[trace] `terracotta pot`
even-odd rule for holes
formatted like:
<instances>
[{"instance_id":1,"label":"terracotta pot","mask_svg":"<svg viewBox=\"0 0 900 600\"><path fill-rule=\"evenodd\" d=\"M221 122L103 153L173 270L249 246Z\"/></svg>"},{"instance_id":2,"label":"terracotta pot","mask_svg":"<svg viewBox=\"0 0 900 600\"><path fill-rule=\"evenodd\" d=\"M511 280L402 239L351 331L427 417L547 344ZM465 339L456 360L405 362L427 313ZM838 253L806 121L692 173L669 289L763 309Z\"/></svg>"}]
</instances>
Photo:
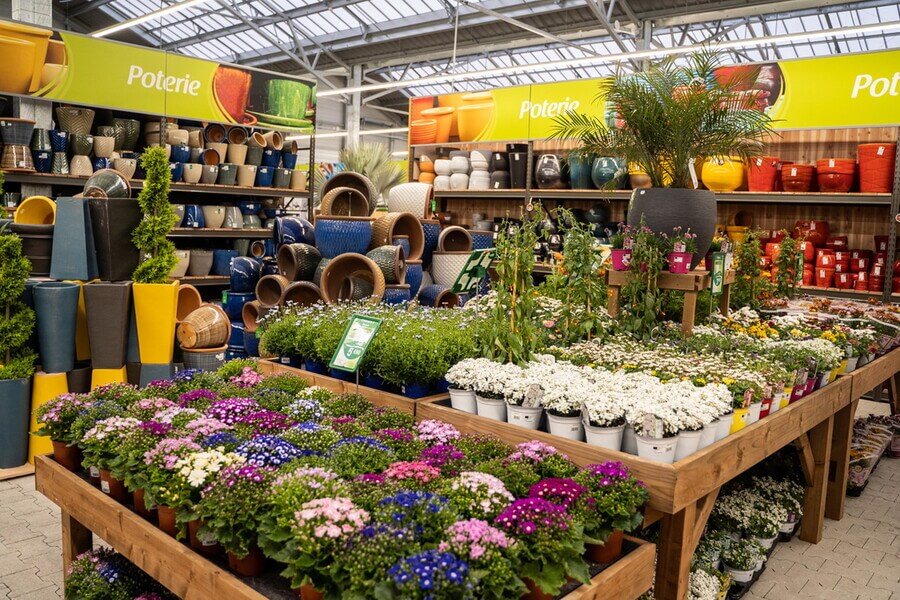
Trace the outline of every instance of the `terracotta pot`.
<instances>
[{"instance_id":1,"label":"terracotta pot","mask_svg":"<svg viewBox=\"0 0 900 600\"><path fill-rule=\"evenodd\" d=\"M200 293L195 287L189 284L183 284L179 286L177 294L176 319L179 322L183 321L185 317L200 307L203 303Z\"/></svg>"},{"instance_id":2,"label":"terracotta pot","mask_svg":"<svg viewBox=\"0 0 900 600\"><path fill-rule=\"evenodd\" d=\"M894 175L896 148L896 143L875 143L873 144L859 144L858 149L858 154L860 178L860 191L864 193L891 193Z\"/></svg>"},{"instance_id":3,"label":"terracotta pot","mask_svg":"<svg viewBox=\"0 0 900 600\"><path fill-rule=\"evenodd\" d=\"M386 213L377 218L372 225L370 245L370 249L392 244L393 236L409 236L410 250L406 260L420 260L423 256L425 245L425 236L422 223L411 213Z\"/></svg>"},{"instance_id":4,"label":"terracotta pot","mask_svg":"<svg viewBox=\"0 0 900 600\"><path fill-rule=\"evenodd\" d=\"M782 166L781 176L784 191L799 193L807 192L811 191L813 179L815 175L815 168L811 165L791 164Z\"/></svg>"},{"instance_id":5,"label":"terracotta pot","mask_svg":"<svg viewBox=\"0 0 900 600\"><path fill-rule=\"evenodd\" d=\"M247 577L253 577L261 575L265 572L266 566L266 560L259 547L253 546L245 557L239 558L231 552L227 553L229 569L240 576Z\"/></svg>"},{"instance_id":6,"label":"terracotta pot","mask_svg":"<svg viewBox=\"0 0 900 600\"><path fill-rule=\"evenodd\" d=\"M319 591L310 585L305 585L298 588L294 588L293 591L301 600L321 600L325 597L324 593Z\"/></svg>"},{"instance_id":7,"label":"terracotta pot","mask_svg":"<svg viewBox=\"0 0 900 600\"><path fill-rule=\"evenodd\" d=\"M187 525L189 534L189 538L191 546L200 553L209 556L215 556L220 555L223 551L222 546L211 536L205 536L202 540L198 535L199 529L206 523L202 520L197 519L188 522Z\"/></svg>"},{"instance_id":8,"label":"terracotta pot","mask_svg":"<svg viewBox=\"0 0 900 600\"><path fill-rule=\"evenodd\" d=\"M125 487L124 482L114 477L109 470L100 469L101 491L109 495L114 499L123 503L131 500L131 495Z\"/></svg>"},{"instance_id":9,"label":"terracotta pot","mask_svg":"<svg viewBox=\"0 0 900 600\"><path fill-rule=\"evenodd\" d=\"M529 578L525 577L524 576L523 581L528 589L527 593L521 596L521 600L553 600L556 595L546 593L541 590L536 583Z\"/></svg>"},{"instance_id":10,"label":"terracotta pot","mask_svg":"<svg viewBox=\"0 0 900 600\"><path fill-rule=\"evenodd\" d=\"M242 308L242 317L245 332L252 333L256 331L258 327L258 320L260 316L260 302L256 300L244 304Z\"/></svg>"},{"instance_id":11,"label":"terracotta pot","mask_svg":"<svg viewBox=\"0 0 900 600\"><path fill-rule=\"evenodd\" d=\"M83 454L79 447L75 445L69 446L63 442L52 440L53 455L54 460L71 472L80 472L82 469Z\"/></svg>"},{"instance_id":12,"label":"terracotta pot","mask_svg":"<svg viewBox=\"0 0 900 600\"><path fill-rule=\"evenodd\" d=\"M146 518L151 519L157 519L158 515L158 509L154 506L148 510L146 503L145 489L141 488L136 488L133 493L133 504L136 512Z\"/></svg>"},{"instance_id":13,"label":"terracotta pot","mask_svg":"<svg viewBox=\"0 0 900 600\"><path fill-rule=\"evenodd\" d=\"M335 174L329 179L325 183L320 193L323 199L331 190L341 187L349 187L358 190L367 200L369 207L367 214L371 214L375 209L378 198L378 192L373 183L365 176L359 173L348 171L342 171Z\"/></svg>"},{"instance_id":14,"label":"terracotta pot","mask_svg":"<svg viewBox=\"0 0 900 600\"><path fill-rule=\"evenodd\" d=\"M376 300L380 300L384 292L385 281L383 273L377 264L369 258L360 254L346 253L331 260L324 269L321 276L321 285L322 295L327 304L349 299L354 296L354 278L360 278L371 284L373 289L371 294Z\"/></svg>"},{"instance_id":15,"label":"terracotta pot","mask_svg":"<svg viewBox=\"0 0 900 600\"><path fill-rule=\"evenodd\" d=\"M836 193L845 193L849 192L853 185L854 179L854 174L834 173L818 173L817 177L818 187L821 192Z\"/></svg>"},{"instance_id":16,"label":"terracotta pot","mask_svg":"<svg viewBox=\"0 0 900 600\"><path fill-rule=\"evenodd\" d=\"M183 348L192 349L215 348L225 344L229 339L231 328L229 320L225 312L220 306L213 304L205 304L186 316L176 329L176 337Z\"/></svg>"},{"instance_id":17,"label":"terracotta pot","mask_svg":"<svg viewBox=\"0 0 900 600\"><path fill-rule=\"evenodd\" d=\"M179 530L176 520L176 510L170 506L157 506L158 516L158 525L160 529L172 537L176 537Z\"/></svg>"},{"instance_id":18,"label":"terracotta pot","mask_svg":"<svg viewBox=\"0 0 900 600\"><path fill-rule=\"evenodd\" d=\"M287 278L281 275L267 275L260 278L256 286L256 294L259 301L263 306L276 306L280 300L285 290L291 282Z\"/></svg>"},{"instance_id":19,"label":"terracotta pot","mask_svg":"<svg viewBox=\"0 0 900 600\"><path fill-rule=\"evenodd\" d=\"M748 178L748 189L752 192L771 192L775 190L776 176L781 167L781 164L778 157L769 156L751 159L747 172Z\"/></svg>"},{"instance_id":20,"label":"terracotta pot","mask_svg":"<svg viewBox=\"0 0 900 600\"><path fill-rule=\"evenodd\" d=\"M586 551L585 556L588 560L596 563L607 564L612 563L620 557L622 552L623 534L623 530L614 530L605 543L601 545L595 544L586 544Z\"/></svg>"},{"instance_id":21,"label":"terracotta pot","mask_svg":"<svg viewBox=\"0 0 900 600\"><path fill-rule=\"evenodd\" d=\"M315 304L322 301L322 296L321 291L318 286L308 281L300 281L291 284L285 289L279 301L279 305L284 305L291 304L299 306L306 306Z\"/></svg>"},{"instance_id":22,"label":"terracotta pot","mask_svg":"<svg viewBox=\"0 0 900 600\"><path fill-rule=\"evenodd\" d=\"M350 216L369 216L370 214L368 199L364 193L355 188L349 187L335 187L323 196L320 206L320 214L325 215Z\"/></svg>"}]
</instances>

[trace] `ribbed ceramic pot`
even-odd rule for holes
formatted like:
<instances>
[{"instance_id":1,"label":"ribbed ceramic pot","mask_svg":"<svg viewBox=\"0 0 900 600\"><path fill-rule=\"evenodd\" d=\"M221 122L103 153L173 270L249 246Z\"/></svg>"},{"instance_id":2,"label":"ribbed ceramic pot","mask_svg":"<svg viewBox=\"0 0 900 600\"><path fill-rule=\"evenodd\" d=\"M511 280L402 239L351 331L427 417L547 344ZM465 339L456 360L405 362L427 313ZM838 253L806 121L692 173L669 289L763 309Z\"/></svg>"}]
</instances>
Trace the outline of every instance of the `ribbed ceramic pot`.
<instances>
[{"instance_id":1,"label":"ribbed ceramic pot","mask_svg":"<svg viewBox=\"0 0 900 600\"><path fill-rule=\"evenodd\" d=\"M320 215L349 216L369 216L370 212L368 208L368 200L364 194L355 188L345 187L338 187L331 189L328 193L323 196L320 206Z\"/></svg>"},{"instance_id":2,"label":"ribbed ceramic pot","mask_svg":"<svg viewBox=\"0 0 900 600\"><path fill-rule=\"evenodd\" d=\"M422 306L435 307L453 308L457 306L459 302L458 296L449 291L449 288L435 284L421 287L418 296L418 301Z\"/></svg>"},{"instance_id":3,"label":"ribbed ceramic pot","mask_svg":"<svg viewBox=\"0 0 900 600\"><path fill-rule=\"evenodd\" d=\"M340 187L350 187L359 190L366 198L369 204L369 215L375 210L378 197L378 192L373 183L365 176L359 173L348 171L341 171L333 175L325 183L320 193L323 198L331 190Z\"/></svg>"},{"instance_id":4,"label":"ribbed ceramic pot","mask_svg":"<svg viewBox=\"0 0 900 600\"><path fill-rule=\"evenodd\" d=\"M68 158L65 152L54 152L52 156L50 173L58 175L69 175L69 163Z\"/></svg>"},{"instance_id":5,"label":"ribbed ceramic pot","mask_svg":"<svg viewBox=\"0 0 900 600\"><path fill-rule=\"evenodd\" d=\"M31 152L33 165L36 171L43 174L50 173L52 169L53 156L51 152L39 150L38 151L32 150Z\"/></svg>"},{"instance_id":6,"label":"ribbed ceramic pot","mask_svg":"<svg viewBox=\"0 0 900 600\"><path fill-rule=\"evenodd\" d=\"M406 270L406 264L401 247L392 245L385 245L369 251L366 255L378 265L383 274L387 284L399 284L404 282Z\"/></svg>"},{"instance_id":7,"label":"ribbed ceramic pot","mask_svg":"<svg viewBox=\"0 0 900 600\"><path fill-rule=\"evenodd\" d=\"M392 284L390 285L386 285L384 293L382 297L382 303L392 305L397 305L410 302L411 298L411 290L409 284Z\"/></svg>"},{"instance_id":8,"label":"ribbed ceramic pot","mask_svg":"<svg viewBox=\"0 0 900 600\"><path fill-rule=\"evenodd\" d=\"M289 305L302 306L306 306L314 304L323 300L320 288L312 282L306 281L299 281L291 284L285 289L278 303L283 306Z\"/></svg>"},{"instance_id":9,"label":"ribbed ceramic pot","mask_svg":"<svg viewBox=\"0 0 900 600\"><path fill-rule=\"evenodd\" d=\"M73 154L76 155L86 156L90 154L93 149L94 139L92 135L88 134L70 134L70 144Z\"/></svg>"},{"instance_id":10,"label":"ribbed ceramic pot","mask_svg":"<svg viewBox=\"0 0 900 600\"><path fill-rule=\"evenodd\" d=\"M241 293L252 292L256 287L261 275L261 265L259 261L250 257L243 257L239 256L232 259L229 267L230 287L232 291Z\"/></svg>"},{"instance_id":11,"label":"ribbed ceramic pot","mask_svg":"<svg viewBox=\"0 0 900 600\"><path fill-rule=\"evenodd\" d=\"M136 145L140 135L140 122L134 119L115 118L114 122L119 129L123 132L122 134L123 138L122 149L129 151L135 150Z\"/></svg>"},{"instance_id":12,"label":"ribbed ceramic pot","mask_svg":"<svg viewBox=\"0 0 900 600\"><path fill-rule=\"evenodd\" d=\"M473 245L472 238L469 231L459 226L450 226L442 230L439 237L437 250L441 252L471 252Z\"/></svg>"},{"instance_id":13,"label":"ribbed ceramic pot","mask_svg":"<svg viewBox=\"0 0 900 600\"><path fill-rule=\"evenodd\" d=\"M3 145L2 158L0 158L0 168L9 171L27 171L31 172L35 171L31 151L27 145Z\"/></svg>"},{"instance_id":14,"label":"ribbed ceramic pot","mask_svg":"<svg viewBox=\"0 0 900 600\"><path fill-rule=\"evenodd\" d=\"M441 229L440 222L436 220L420 220L424 237L423 251L421 257L425 269L430 268L433 253L437 248ZM414 260L413 258L408 256L407 258Z\"/></svg>"},{"instance_id":15,"label":"ribbed ceramic pot","mask_svg":"<svg viewBox=\"0 0 900 600\"><path fill-rule=\"evenodd\" d=\"M331 260L324 269L321 276L320 286L324 300L328 303L334 303L342 300L359 299L370 295L377 300L383 296L385 284L382 271L370 258L358 253L345 253ZM372 290L364 295L359 294L360 285L355 279L361 279L371 285Z\"/></svg>"},{"instance_id":16,"label":"ribbed ceramic pot","mask_svg":"<svg viewBox=\"0 0 900 600\"><path fill-rule=\"evenodd\" d=\"M332 259L327 258L323 258L318 264L313 277L313 281L316 285L320 285L321 280L321 276L325 268Z\"/></svg>"},{"instance_id":17,"label":"ribbed ceramic pot","mask_svg":"<svg viewBox=\"0 0 900 600\"><path fill-rule=\"evenodd\" d=\"M229 290L225 295L224 309L230 321L242 321L243 309L244 305L256 299L255 292L243 293L234 292Z\"/></svg>"},{"instance_id":18,"label":"ribbed ceramic pot","mask_svg":"<svg viewBox=\"0 0 900 600\"><path fill-rule=\"evenodd\" d=\"M187 273L191 276L198 277L208 276L211 272L213 261L213 251L209 250L192 250L190 262Z\"/></svg>"},{"instance_id":19,"label":"ribbed ceramic pot","mask_svg":"<svg viewBox=\"0 0 900 600\"><path fill-rule=\"evenodd\" d=\"M85 284L83 288L92 366L97 369L119 369L125 366L131 309L132 281L121 282L93 282Z\"/></svg>"},{"instance_id":20,"label":"ribbed ceramic pot","mask_svg":"<svg viewBox=\"0 0 900 600\"><path fill-rule=\"evenodd\" d=\"M345 253L351 253L364 254L369 247L373 232L373 224L370 217L330 216L320 216L316 219L315 228L315 234L316 246L324 258L334 258Z\"/></svg>"},{"instance_id":21,"label":"ribbed ceramic pot","mask_svg":"<svg viewBox=\"0 0 900 600\"><path fill-rule=\"evenodd\" d=\"M213 304L204 304L186 316L176 329L176 335L182 349L215 348L226 344L231 334L231 325L226 313L220 306Z\"/></svg>"},{"instance_id":22,"label":"ribbed ceramic pot","mask_svg":"<svg viewBox=\"0 0 900 600\"><path fill-rule=\"evenodd\" d=\"M49 152L53 151L50 138L50 130L39 128L35 128L32 133L32 136L30 142L30 149L33 151L40 151Z\"/></svg>"},{"instance_id":23,"label":"ribbed ceramic pot","mask_svg":"<svg viewBox=\"0 0 900 600\"><path fill-rule=\"evenodd\" d=\"M0 120L0 139L4 145L12 145L29 147L35 124L35 121L26 119L14 118L4 118Z\"/></svg>"},{"instance_id":24,"label":"ribbed ceramic pot","mask_svg":"<svg viewBox=\"0 0 900 600\"><path fill-rule=\"evenodd\" d=\"M276 246L283 244L300 243L312 245L316 245L315 227L308 220L298 217L276 217L273 232L273 238Z\"/></svg>"},{"instance_id":25,"label":"ribbed ceramic pot","mask_svg":"<svg viewBox=\"0 0 900 600\"><path fill-rule=\"evenodd\" d=\"M454 284L462 271L472 252L467 251L461 252L442 252L438 251L433 254L433 258L431 270L432 276L436 284L451 288Z\"/></svg>"},{"instance_id":26,"label":"ribbed ceramic pot","mask_svg":"<svg viewBox=\"0 0 900 600\"><path fill-rule=\"evenodd\" d=\"M48 373L63 373L73 369L75 361L75 337L80 289L80 284L64 282L42 282L35 286L33 291L37 323L41 362L44 371Z\"/></svg>"},{"instance_id":27,"label":"ribbed ceramic pot","mask_svg":"<svg viewBox=\"0 0 900 600\"><path fill-rule=\"evenodd\" d=\"M422 224L412 213L381 213L372 226L370 249L391 244L394 236L408 236L410 248L406 259L415 260L422 258L425 248L425 236Z\"/></svg>"},{"instance_id":28,"label":"ribbed ceramic pot","mask_svg":"<svg viewBox=\"0 0 900 600\"><path fill-rule=\"evenodd\" d=\"M90 134L92 128L95 115L95 111L90 109L77 107L60 106L56 108L56 113L58 122L60 128L70 132L70 134Z\"/></svg>"},{"instance_id":29,"label":"ribbed ceramic pot","mask_svg":"<svg viewBox=\"0 0 900 600\"><path fill-rule=\"evenodd\" d=\"M615 158L605 157L599 157L594 159L591 169L591 180L595 187L602 189L609 182L615 178L621 167Z\"/></svg>"},{"instance_id":30,"label":"ribbed ceramic pot","mask_svg":"<svg viewBox=\"0 0 900 600\"><path fill-rule=\"evenodd\" d=\"M415 298L418 293L422 283L423 277L423 269L421 260L415 261L406 261L406 268L405 283L409 284L411 297Z\"/></svg>"},{"instance_id":31,"label":"ribbed ceramic pot","mask_svg":"<svg viewBox=\"0 0 900 600\"><path fill-rule=\"evenodd\" d=\"M257 298L263 306L277 306L284 291L291 283L287 278L281 275L265 275L259 279L255 289Z\"/></svg>"},{"instance_id":32,"label":"ribbed ceramic pot","mask_svg":"<svg viewBox=\"0 0 900 600\"><path fill-rule=\"evenodd\" d=\"M244 325L245 332L251 333L255 332L258 327L261 310L261 304L257 299L244 304L242 308L241 319Z\"/></svg>"},{"instance_id":33,"label":"ribbed ceramic pot","mask_svg":"<svg viewBox=\"0 0 900 600\"><path fill-rule=\"evenodd\" d=\"M317 248L308 244L297 243L293 244L284 244L279 248L277 257L280 274L292 281L311 281L322 256Z\"/></svg>"},{"instance_id":34,"label":"ribbed ceramic pot","mask_svg":"<svg viewBox=\"0 0 900 600\"><path fill-rule=\"evenodd\" d=\"M433 186L426 183L412 182L397 185L390 190L387 203L389 212L405 212L410 213L419 218L426 218L430 215L431 209L431 202L433 194Z\"/></svg>"}]
</instances>

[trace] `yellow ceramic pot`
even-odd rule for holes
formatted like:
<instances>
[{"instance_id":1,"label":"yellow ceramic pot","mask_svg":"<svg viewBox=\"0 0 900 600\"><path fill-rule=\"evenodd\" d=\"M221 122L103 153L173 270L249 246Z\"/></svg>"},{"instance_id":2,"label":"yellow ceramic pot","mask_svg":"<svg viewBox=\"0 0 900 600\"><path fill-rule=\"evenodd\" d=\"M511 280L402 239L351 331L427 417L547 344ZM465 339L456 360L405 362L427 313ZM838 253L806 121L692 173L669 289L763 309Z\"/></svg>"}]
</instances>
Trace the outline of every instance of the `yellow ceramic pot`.
<instances>
[{"instance_id":1,"label":"yellow ceramic pot","mask_svg":"<svg viewBox=\"0 0 900 600\"><path fill-rule=\"evenodd\" d=\"M68 392L67 373L51 373L39 372L34 375L32 387L31 413L29 431L33 432L39 429L35 414L39 407L50 400ZM52 445L50 437L31 435L29 439L28 462L33 464L35 455L52 453Z\"/></svg>"},{"instance_id":2,"label":"yellow ceramic pot","mask_svg":"<svg viewBox=\"0 0 900 600\"><path fill-rule=\"evenodd\" d=\"M88 333L86 311L83 290L84 282L75 280L65 280L69 283L73 283L79 285L79 298L77 311L76 332L76 360L81 361L85 361L90 360L91 356Z\"/></svg>"},{"instance_id":3,"label":"yellow ceramic pot","mask_svg":"<svg viewBox=\"0 0 900 600\"><path fill-rule=\"evenodd\" d=\"M93 390L102 386L114 383L127 383L127 374L126 367L124 366L118 369L93 369L92 373L91 388Z\"/></svg>"},{"instance_id":4,"label":"yellow ceramic pot","mask_svg":"<svg viewBox=\"0 0 900 600\"><path fill-rule=\"evenodd\" d=\"M172 362L174 347L178 289L179 281L163 284L154 284L134 283L133 290L139 347L141 362L147 364L166 364Z\"/></svg>"},{"instance_id":5,"label":"yellow ceramic pot","mask_svg":"<svg viewBox=\"0 0 900 600\"><path fill-rule=\"evenodd\" d=\"M731 434L735 433L746 427L748 417L749 409L743 408L745 409L734 409L730 431Z\"/></svg>"},{"instance_id":6,"label":"yellow ceramic pot","mask_svg":"<svg viewBox=\"0 0 900 600\"><path fill-rule=\"evenodd\" d=\"M33 92L39 89L42 67L45 61L52 30L34 27L20 23L0 20L0 35L27 41L33 44L34 48L31 63L23 65L22 68L28 68L31 76L30 85L28 91ZM9 60L4 53L4 60Z\"/></svg>"},{"instance_id":7,"label":"yellow ceramic pot","mask_svg":"<svg viewBox=\"0 0 900 600\"><path fill-rule=\"evenodd\" d=\"M731 192L741 188L744 182L744 163L737 157L711 157L704 162L701 174L702 181L707 188L715 192Z\"/></svg>"},{"instance_id":8,"label":"yellow ceramic pot","mask_svg":"<svg viewBox=\"0 0 900 600\"><path fill-rule=\"evenodd\" d=\"M467 103L457 109L457 118L460 141L476 141L491 121L494 111L494 102L489 103L473 104Z\"/></svg>"},{"instance_id":9,"label":"yellow ceramic pot","mask_svg":"<svg viewBox=\"0 0 900 600\"><path fill-rule=\"evenodd\" d=\"M736 243L739 243L744 241L749 231L749 227L739 226L726 226L726 232L729 238Z\"/></svg>"},{"instance_id":10,"label":"yellow ceramic pot","mask_svg":"<svg viewBox=\"0 0 900 600\"><path fill-rule=\"evenodd\" d=\"M27 40L4 36L0 36L0 55L4 56L0 64L0 91L17 94L27 94L32 82L35 51L35 44Z\"/></svg>"},{"instance_id":11,"label":"yellow ceramic pot","mask_svg":"<svg viewBox=\"0 0 900 600\"><path fill-rule=\"evenodd\" d=\"M456 94L450 94L438 96L438 106L443 107L452 107L456 109L463 105L463 97L469 94L460 93ZM451 120L450 138L454 138L458 137L458 115L455 111Z\"/></svg>"},{"instance_id":12,"label":"yellow ceramic pot","mask_svg":"<svg viewBox=\"0 0 900 600\"><path fill-rule=\"evenodd\" d=\"M42 225L55 224L56 208L56 203L50 198L43 196L31 196L22 201L18 206L14 214L14 222L17 224L23 224Z\"/></svg>"}]
</instances>

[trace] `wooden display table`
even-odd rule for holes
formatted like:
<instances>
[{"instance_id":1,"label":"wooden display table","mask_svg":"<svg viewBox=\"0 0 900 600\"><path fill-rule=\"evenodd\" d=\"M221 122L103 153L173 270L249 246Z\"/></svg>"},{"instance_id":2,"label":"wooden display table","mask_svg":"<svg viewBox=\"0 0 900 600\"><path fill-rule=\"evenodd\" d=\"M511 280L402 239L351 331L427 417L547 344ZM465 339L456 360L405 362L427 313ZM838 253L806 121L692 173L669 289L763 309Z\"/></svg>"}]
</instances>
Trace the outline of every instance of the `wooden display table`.
<instances>
[{"instance_id":1,"label":"wooden display table","mask_svg":"<svg viewBox=\"0 0 900 600\"><path fill-rule=\"evenodd\" d=\"M286 581L273 574L280 569L269 569L269 575L258 578L239 578L230 573L220 562L207 559L163 532L147 520L102 492L78 475L68 471L53 460L51 456L37 456L36 461L36 488L61 508L63 567L66 573L72 561L77 555L92 548L92 536L94 532L131 561L179 597L188 600L263 600L267 598L296 599ZM626 537L623 557L605 568L593 577L589 586L582 586L565 596L564 600L596 600L614 598L618 600L634 600L652 586L655 546L642 540Z\"/></svg>"},{"instance_id":2,"label":"wooden display table","mask_svg":"<svg viewBox=\"0 0 900 600\"><path fill-rule=\"evenodd\" d=\"M273 360L261 360L259 363L260 371L265 374L278 373L289 373L307 381L311 384L327 389L334 393L359 394L374 404L379 406L392 408L415 415L417 406L423 402L450 398L448 393L438 394L417 399L409 398L405 396L371 388L351 382L338 379L282 364Z\"/></svg>"},{"instance_id":3,"label":"wooden display table","mask_svg":"<svg viewBox=\"0 0 900 600\"><path fill-rule=\"evenodd\" d=\"M846 483L830 481L829 470L845 474L849 461L849 444L839 443L852 429L851 378L840 378L826 387L674 464L662 464L621 452L606 449L462 412L451 408L448 401L430 401L418 406L417 418L442 420L453 424L463 433L488 433L514 444L536 439L553 445L580 465L613 460L626 464L648 487L650 498L645 514L645 525L661 521L655 592L657 600L684 600L687 596L690 562L722 485L790 443L797 444L807 483L799 538L813 544L821 540L826 506L842 504ZM832 437L836 422L841 428L838 436Z\"/></svg>"},{"instance_id":4,"label":"wooden display table","mask_svg":"<svg viewBox=\"0 0 900 600\"><path fill-rule=\"evenodd\" d=\"M657 278L658 289L680 291L685 293L682 323L682 331L686 337L692 334L696 312L696 305L699 292L710 288L712 278L709 271L701 270L695 270L687 274L673 274L666 271L661 272ZM608 270L607 274L608 294L608 312L613 318L617 315L619 307L620 288L626 284L630 277L630 271L620 271ZM730 286L735 280L735 270L730 270L725 273L724 289L719 298L719 309L722 314L727 316L729 310L730 296Z\"/></svg>"}]
</instances>

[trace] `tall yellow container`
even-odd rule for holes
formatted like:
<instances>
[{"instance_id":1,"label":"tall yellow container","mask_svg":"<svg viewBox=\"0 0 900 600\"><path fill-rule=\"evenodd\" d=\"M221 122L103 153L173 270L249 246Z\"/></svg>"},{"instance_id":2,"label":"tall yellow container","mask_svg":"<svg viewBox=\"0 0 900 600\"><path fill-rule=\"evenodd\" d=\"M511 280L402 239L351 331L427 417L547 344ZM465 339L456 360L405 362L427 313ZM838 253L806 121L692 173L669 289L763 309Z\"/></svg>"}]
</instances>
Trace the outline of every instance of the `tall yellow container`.
<instances>
[{"instance_id":1,"label":"tall yellow container","mask_svg":"<svg viewBox=\"0 0 900 600\"><path fill-rule=\"evenodd\" d=\"M36 411L40 406L62 394L68 393L67 373L51 373L39 372L34 375L32 386L32 395L29 431L34 433L38 428L38 423L35 416ZM28 461L33 464L35 455L52 453L52 445L50 437L31 435L29 442Z\"/></svg>"},{"instance_id":2,"label":"tall yellow container","mask_svg":"<svg viewBox=\"0 0 900 600\"><path fill-rule=\"evenodd\" d=\"M93 390L102 386L114 383L128 383L126 367L124 366L118 369L93 369L92 372L91 389Z\"/></svg>"},{"instance_id":3,"label":"tall yellow container","mask_svg":"<svg viewBox=\"0 0 900 600\"><path fill-rule=\"evenodd\" d=\"M730 434L736 433L746 427L748 418L749 409L746 408L742 409L737 409L733 410L732 425L730 429Z\"/></svg>"},{"instance_id":4,"label":"tall yellow container","mask_svg":"<svg viewBox=\"0 0 900 600\"><path fill-rule=\"evenodd\" d=\"M164 364L172 362L174 347L177 302L179 281L163 284L152 284L134 283L133 289L139 348L141 362L145 364Z\"/></svg>"}]
</instances>

